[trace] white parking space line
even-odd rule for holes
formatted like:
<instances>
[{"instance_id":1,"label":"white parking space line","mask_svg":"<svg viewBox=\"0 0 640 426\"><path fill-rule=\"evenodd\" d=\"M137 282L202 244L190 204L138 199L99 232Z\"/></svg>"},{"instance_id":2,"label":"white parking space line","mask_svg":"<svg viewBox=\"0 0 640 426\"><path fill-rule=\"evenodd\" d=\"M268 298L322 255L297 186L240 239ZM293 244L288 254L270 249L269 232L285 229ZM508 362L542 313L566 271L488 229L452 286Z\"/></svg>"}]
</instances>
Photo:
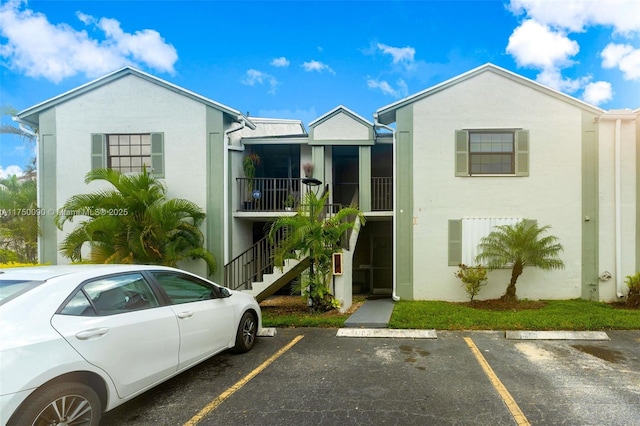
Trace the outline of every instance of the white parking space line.
<instances>
[{"instance_id":1,"label":"white parking space line","mask_svg":"<svg viewBox=\"0 0 640 426\"><path fill-rule=\"evenodd\" d=\"M298 335L290 342L256 368L222 393L182 426L194 426L200 422L203 418L214 410L223 402L234 393L240 389L272 363L286 352L303 338L303 335Z\"/></svg>"},{"instance_id":2,"label":"white parking space line","mask_svg":"<svg viewBox=\"0 0 640 426\"><path fill-rule=\"evenodd\" d=\"M437 334L435 330L411 329L398 329L376 328L339 328L336 335L338 337L368 337L391 338L409 338L416 339L420 338L427 339L437 339Z\"/></svg>"},{"instance_id":3,"label":"white parking space line","mask_svg":"<svg viewBox=\"0 0 640 426\"><path fill-rule=\"evenodd\" d=\"M610 340L609 336L604 332L592 331L519 331L515 330L513 331L506 331L505 336L506 340L602 340L606 341Z\"/></svg>"},{"instance_id":4,"label":"white parking space line","mask_svg":"<svg viewBox=\"0 0 640 426\"><path fill-rule=\"evenodd\" d=\"M465 336L464 339L494 387L505 403L512 415L517 425L522 426L531 425L516 402L497 376L484 357L471 338Z\"/></svg>"}]
</instances>

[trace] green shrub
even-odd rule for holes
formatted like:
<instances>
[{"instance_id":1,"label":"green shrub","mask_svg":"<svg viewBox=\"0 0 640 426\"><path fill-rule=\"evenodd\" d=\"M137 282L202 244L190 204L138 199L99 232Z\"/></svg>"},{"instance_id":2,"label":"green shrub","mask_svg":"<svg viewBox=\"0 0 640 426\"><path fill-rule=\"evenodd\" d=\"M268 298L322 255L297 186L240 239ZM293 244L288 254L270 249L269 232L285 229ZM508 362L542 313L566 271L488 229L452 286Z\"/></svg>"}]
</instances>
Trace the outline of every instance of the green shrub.
<instances>
[{"instance_id":1,"label":"green shrub","mask_svg":"<svg viewBox=\"0 0 640 426\"><path fill-rule=\"evenodd\" d=\"M18 262L18 255L16 252L6 249L0 249L0 263Z\"/></svg>"},{"instance_id":2,"label":"green shrub","mask_svg":"<svg viewBox=\"0 0 640 426\"><path fill-rule=\"evenodd\" d=\"M625 282L628 286L629 290L626 301L626 305L632 307L640 307L640 272L637 272L635 275L627 276Z\"/></svg>"},{"instance_id":3,"label":"green shrub","mask_svg":"<svg viewBox=\"0 0 640 426\"><path fill-rule=\"evenodd\" d=\"M456 270L455 276L461 280L463 284L462 284L470 298L470 301L473 302L474 297L478 294L482 286L487 285L487 269L480 265L474 267L470 267L464 264L460 264L457 272Z\"/></svg>"}]
</instances>

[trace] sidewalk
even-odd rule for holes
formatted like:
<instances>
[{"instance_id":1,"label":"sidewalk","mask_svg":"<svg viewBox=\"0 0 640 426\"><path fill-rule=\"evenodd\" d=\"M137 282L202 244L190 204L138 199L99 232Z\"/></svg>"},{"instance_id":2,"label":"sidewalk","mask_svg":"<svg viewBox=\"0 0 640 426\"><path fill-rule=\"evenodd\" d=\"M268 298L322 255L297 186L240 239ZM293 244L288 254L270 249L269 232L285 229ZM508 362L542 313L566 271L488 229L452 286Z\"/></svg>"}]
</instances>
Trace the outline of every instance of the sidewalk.
<instances>
[{"instance_id":1,"label":"sidewalk","mask_svg":"<svg viewBox=\"0 0 640 426\"><path fill-rule=\"evenodd\" d=\"M436 330L395 330L387 329L394 307L394 300L390 299L369 299L344 322L344 327L338 331L338 337L387 337L410 338L437 338ZM512 340L609 340L608 335L604 332L580 331L505 331L505 339Z\"/></svg>"},{"instance_id":2,"label":"sidewalk","mask_svg":"<svg viewBox=\"0 0 640 426\"><path fill-rule=\"evenodd\" d=\"M394 302L390 297L389 299L376 299L366 300L364 304L357 309L345 322L344 326L351 328L387 328L390 318L394 308Z\"/></svg>"}]
</instances>

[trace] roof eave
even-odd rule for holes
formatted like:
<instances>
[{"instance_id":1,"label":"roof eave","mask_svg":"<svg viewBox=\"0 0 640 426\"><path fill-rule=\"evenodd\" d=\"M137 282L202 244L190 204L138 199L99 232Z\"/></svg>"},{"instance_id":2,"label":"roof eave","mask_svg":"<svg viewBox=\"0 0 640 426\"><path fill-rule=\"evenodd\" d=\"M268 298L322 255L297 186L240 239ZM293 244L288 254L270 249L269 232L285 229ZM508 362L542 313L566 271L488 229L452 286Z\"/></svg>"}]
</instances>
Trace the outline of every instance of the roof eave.
<instances>
[{"instance_id":1,"label":"roof eave","mask_svg":"<svg viewBox=\"0 0 640 426\"><path fill-rule=\"evenodd\" d=\"M38 117L39 113L111 82L128 75L134 75L182 95L219 110L233 117L234 121L245 120L246 125L252 129L255 129L255 125L239 111L212 100L186 89L142 71L129 66L127 66L68 91L62 94L39 103L18 113L17 117L22 120L32 123L37 126L38 119L33 117Z\"/></svg>"},{"instance_id":2,"label":"roof eave","mask_svg":"<svg viewBox=\"0 0 640 426\"><path fill-rule=\"evenodd\" d=\"M346 107L342 105L339 105L336 107L309 123L309 128L315 127L319 124L328 120L337 114L343 112L365 125L369 127L373 127L373 125L370 121Z\"/></svg>"},{"instance_id":3,"label":"roof eave","mask_svg":"<svg viewBox=\"0 0 640 426\"><path fill-rule=\"evenodd\" d=\"M396 118L396 111L412 103L439 92L482 73L489 71L503 76L513 81L530 86L535 90L540 91L556 98L572 104L582 109L587 110L595 114L603 114L605 110L587 103L564 93L546 86L493 64L488 63L428 88L415 94L378 109L376 112L378 116L378 121L383 124L389 124L395 122Z\"/></svg>"}]
</instances>

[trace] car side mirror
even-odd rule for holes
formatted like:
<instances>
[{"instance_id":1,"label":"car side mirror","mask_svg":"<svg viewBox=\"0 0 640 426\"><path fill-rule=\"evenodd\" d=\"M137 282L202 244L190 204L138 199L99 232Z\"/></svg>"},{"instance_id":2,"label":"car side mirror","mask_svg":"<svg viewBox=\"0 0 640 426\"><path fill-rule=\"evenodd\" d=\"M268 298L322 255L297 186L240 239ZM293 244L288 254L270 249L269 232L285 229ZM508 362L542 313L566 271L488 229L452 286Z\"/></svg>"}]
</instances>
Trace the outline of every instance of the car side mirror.
<instances>
[{"instance_id":1,"label":"car side mirror","mask_svg":"<svg viewBox=\"0 0 640 426\"><path fill-rule=\"evenodd\" d=\"M230 290L224 287L219 287L220 292L221 296L221 297L226 298L231 296Z\"/></svg>"}]
</instances>

